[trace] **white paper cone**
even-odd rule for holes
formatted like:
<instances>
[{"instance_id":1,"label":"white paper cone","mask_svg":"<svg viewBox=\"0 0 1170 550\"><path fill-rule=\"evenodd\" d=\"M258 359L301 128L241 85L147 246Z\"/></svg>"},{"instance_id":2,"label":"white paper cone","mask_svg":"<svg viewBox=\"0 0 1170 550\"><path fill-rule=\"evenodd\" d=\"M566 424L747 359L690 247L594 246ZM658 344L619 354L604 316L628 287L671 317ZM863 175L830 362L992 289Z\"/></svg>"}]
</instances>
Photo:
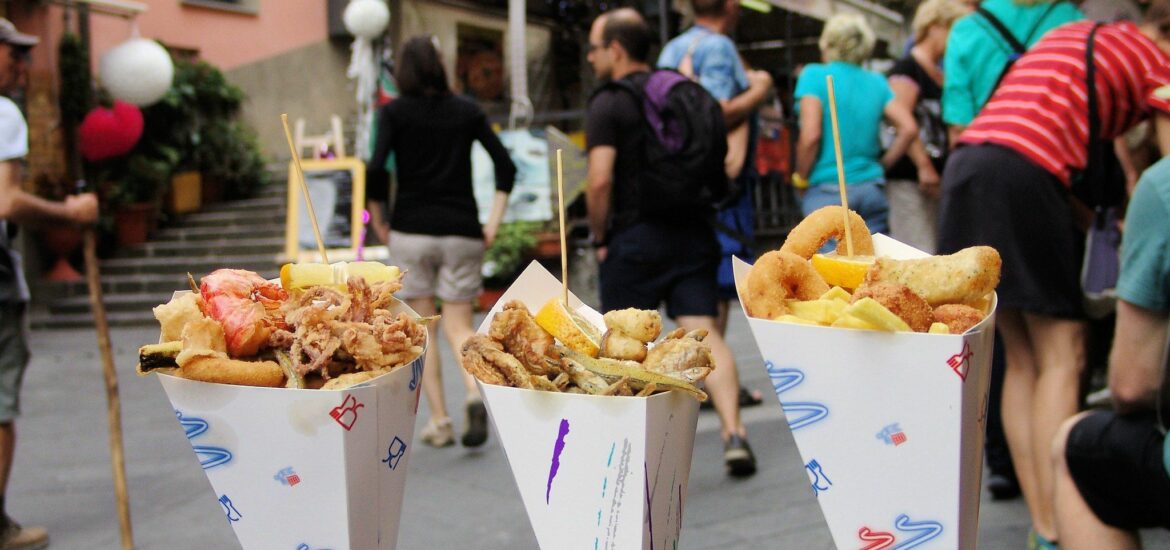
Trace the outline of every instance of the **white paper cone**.
<instances>
[{"instance_id":1,"label":"white paper cone","mask_svg":"<svg viewBox=\"0 0 1170 550\"><path fill-rule=\"evenodd\" d=\"M781 323L748 317L750 325L783 408L819 504L838 548L897 549L977 549L979 502L983 438L995 316L991 315L963 336L854 330ZM873 236L878 256L911 257L922 254L883 235ZM736 259L735 272L737 285L745 279L749 265Z\"/></svg>"},{"instance_id":2,"label":"white paper cone","mask_svg":"<svg viewBox=\"0 0 1170 550\"><path fill-rule=\"evenodd\" d=\"M206 383L160 374L159 378L227 519L244 549L352 548L392 550L396 544L422 376L424 353L412 363L363 384L339 391L265 388Z\"/></svg>"},{"instance_id":3,"label":"white paper cone","mask_svg":"<svg viewBox=\"0 0 1170 550\"><path fill-rule=\"evenodd\" d=\"M674 391L643 398L563 394L480 384L480 388L541 549L581 548L610 549L646 548L667 549L678 546L687 491L699 404L692 398ZM486 333L492 316L510 299L521 300L533 312L563 291L560 282L535 262L526 269L489 314L479 332ZM570 295L570 305L600 325L600 315Z\"/></svg>"}]
</instances>

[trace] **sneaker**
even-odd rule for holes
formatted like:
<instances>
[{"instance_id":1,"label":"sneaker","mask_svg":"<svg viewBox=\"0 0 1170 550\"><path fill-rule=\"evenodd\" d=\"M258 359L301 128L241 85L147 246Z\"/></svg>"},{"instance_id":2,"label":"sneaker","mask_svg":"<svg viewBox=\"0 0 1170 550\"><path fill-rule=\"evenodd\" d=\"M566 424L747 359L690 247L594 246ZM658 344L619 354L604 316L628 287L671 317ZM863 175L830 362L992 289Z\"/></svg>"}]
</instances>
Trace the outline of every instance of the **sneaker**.
<instances>
[{"instance_id":1,"label":"sneaker","mask_svg":"<svg viewBox=\"0 0 1170 550\"><path fill-rule=\"evenodd\" d=\"M742 478L751 476L756 473L757 469L756 459L746 438L733 434L725 444L724 458L728 473L731 477Z\"/></svg>"},{"instance_id":2,"label":"sneaker","mask_svg":"<svg viewBox=\"0 0 1170 550\"><path fill-rule=\"evenodd\" d=\"M46 529L42 527L23 527L9 518L9 525L0 535L0 550L40 550L48 547L49 539Z\"/></svg>"},{"instance_id":3,"label":"sneaker","mask_svg":"<svg viewBox=\"0 0 1170 550\"><path fill-rule=\"evenodd\" d=\"M476 398L468 401L466 407L468 422L466 431L461 438L461 442L464 447L477 447L482 445L486 442L488 434L487 421L487 410L481 399Z\"/></svg>"},{"instance_id":4,"label":"sneaker","mask_svg":"<svg viewBox=\"0 0 1170 550\"><path fill-rule=\"evenodd\" d=\"M433 447L446 447L454 444L454 434L451 420L448 418L438 421L433 419L428 422L420 432L420 440Z\"/></svg>"},{"instance_id":5,"label":"sneaker","mask_svg":"<svg viewBox=\"0 0 1170 550\"><path fill-rule=\"evenodd\" d=\"M1033 530L1030 530L1029 533L1027 546L1028 550L1059 550L1059 546L1055 541L1050 541Z\"/></svg>"}]
</instances>

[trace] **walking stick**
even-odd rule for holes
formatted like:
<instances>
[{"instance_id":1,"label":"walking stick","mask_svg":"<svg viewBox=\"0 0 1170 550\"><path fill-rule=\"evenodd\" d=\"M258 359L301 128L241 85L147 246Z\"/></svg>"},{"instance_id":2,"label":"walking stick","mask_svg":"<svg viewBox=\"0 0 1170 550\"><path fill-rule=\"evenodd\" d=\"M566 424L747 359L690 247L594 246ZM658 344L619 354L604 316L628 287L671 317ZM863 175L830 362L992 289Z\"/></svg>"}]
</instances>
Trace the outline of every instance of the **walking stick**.
<instances>
[{"instance_id":1,"label":"walking stick","mask_svg":"<svg viewBox=\"0 0 1170 550\"><path fill-rule=\"evenodd\" d=\"M92 227L84 229L84 250L85 268L91 308L93 313L103 368L106 390L109 430L109 441L123 550L133 550L133 539L124 461L120 401L117 378L113 357L108 325L102 295L96 250L96 231Z\"/></svg>"}]
</instances>

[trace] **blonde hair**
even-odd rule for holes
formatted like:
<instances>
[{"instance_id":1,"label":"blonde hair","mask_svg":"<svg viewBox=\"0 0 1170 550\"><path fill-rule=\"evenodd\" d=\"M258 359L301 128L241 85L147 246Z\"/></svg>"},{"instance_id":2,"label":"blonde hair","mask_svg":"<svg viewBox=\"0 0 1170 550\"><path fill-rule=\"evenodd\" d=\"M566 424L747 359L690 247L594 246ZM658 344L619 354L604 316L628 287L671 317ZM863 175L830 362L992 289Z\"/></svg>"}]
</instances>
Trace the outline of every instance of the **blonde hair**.
<instances>
[{"instance_id":1,"label":"blonde hair","mask_svg":"<svg viewBox=\"0 0 1170 550\"><path fill-rule=\"evenodd\" d=\"M929 29L935 25L941 25L948 28L959 18L969 13L970 9L958 0L925 0L918 8L913 19L911 26L915 42L920 43L924 40Z\"/></svg>"},{"instance_id":2,"label":"blonde hair","mask_svg":"<svg viewBox=\"0 0 1170 550\"><path fill-rule=\"evenodd\" d=\"M876 41L875 34L862 15L851 13L841 13L833 16L826 22L818 43L826 62L839 61L855 64L860 64L869 58L873 51Z\"/></svg>"}]
</instances>

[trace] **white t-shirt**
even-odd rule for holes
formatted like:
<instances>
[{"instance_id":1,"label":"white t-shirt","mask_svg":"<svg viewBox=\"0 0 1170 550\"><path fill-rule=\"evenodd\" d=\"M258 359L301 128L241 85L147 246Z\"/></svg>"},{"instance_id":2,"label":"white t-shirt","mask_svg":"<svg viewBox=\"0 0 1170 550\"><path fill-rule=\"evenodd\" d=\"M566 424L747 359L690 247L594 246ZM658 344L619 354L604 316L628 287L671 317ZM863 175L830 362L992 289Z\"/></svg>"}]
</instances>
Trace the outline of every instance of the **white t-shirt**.
<instances>
[{"instance_id":1,"label":"white t-shirt","mask_svg":"<svg viewBox=\"0 0 1170 550\"><path fill-rule=\"evenodd\" d=\"M22 114L16 104L9 98L0 96L0 162L24 157L28 155L28 126Z\"/></svg>"}]
</instances>

